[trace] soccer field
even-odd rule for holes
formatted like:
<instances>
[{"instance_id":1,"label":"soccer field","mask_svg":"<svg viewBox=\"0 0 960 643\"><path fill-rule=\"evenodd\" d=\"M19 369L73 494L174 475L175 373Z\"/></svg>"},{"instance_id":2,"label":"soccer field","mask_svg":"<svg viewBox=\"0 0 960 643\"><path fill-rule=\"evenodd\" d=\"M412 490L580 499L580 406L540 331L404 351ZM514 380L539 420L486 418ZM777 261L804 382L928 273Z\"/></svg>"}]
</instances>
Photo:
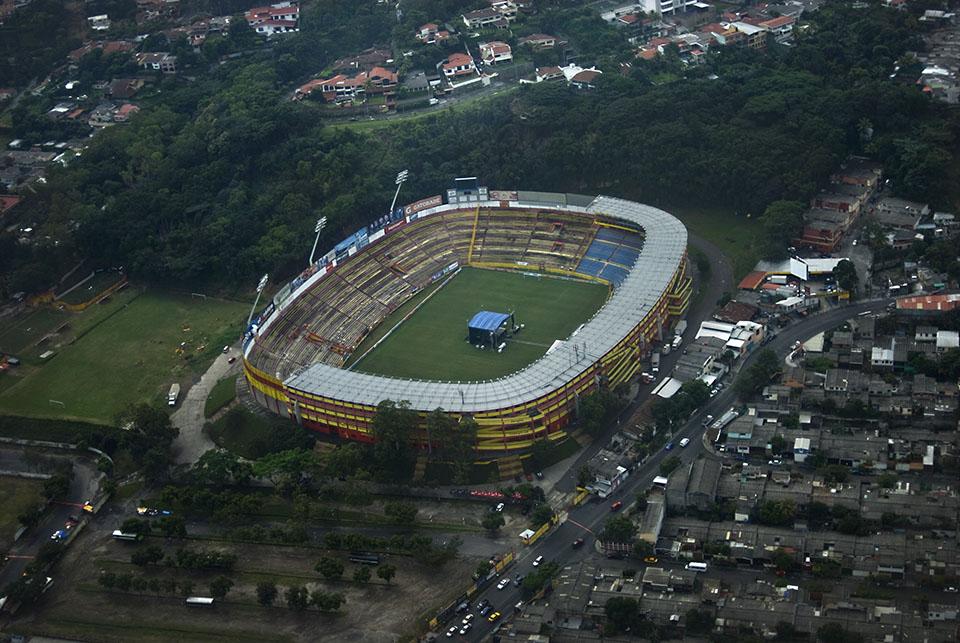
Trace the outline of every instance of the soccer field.
<instances>
[{"instance_id":1,"label":"soccer field","mask_svg":"<svg viewBox=\"0 0 960 643\"><path fill-rule=\"evenodd\" d=\"M6 381L0 389L0 413L46 417L63 417L107 423L130 402L162 400L172 381L187 383L194 373L202 372L225 344L233 342L239 335L247 308L245 304L147 291L142 294L128 293L114 301L68 317L71 327L85 327L86 331L65 344L46 346L57 352L50 360L42 361L35 356L39 348L26 351L24 365L15 373L4 374ZM63 320L58 316L44 315L33 326L49 327L48 319ZM90 319L96 319L94 326L87 325Z\"/></svg>"},{"instance_id":2,"label":"soccer field","mask_svg":"<svg viewBox=\"0 0 960 643\"><path fill-rule=\"evenodd\" d=\"M542 356L554 340L566 338L606 302L608 288L601 284L510 272L465 268L382 343L354 366L355 370L383 375L421 379L460 381L492 379L515 372ZM517 323L526 325L501 354L489 349L478 350L466 341L468 320L478 311L514 312ZM395 325L406 311L398 311L382 323L387 329ZM360 355L370 347L364 342L355 354Z\"/></svg>"}]
</instances>

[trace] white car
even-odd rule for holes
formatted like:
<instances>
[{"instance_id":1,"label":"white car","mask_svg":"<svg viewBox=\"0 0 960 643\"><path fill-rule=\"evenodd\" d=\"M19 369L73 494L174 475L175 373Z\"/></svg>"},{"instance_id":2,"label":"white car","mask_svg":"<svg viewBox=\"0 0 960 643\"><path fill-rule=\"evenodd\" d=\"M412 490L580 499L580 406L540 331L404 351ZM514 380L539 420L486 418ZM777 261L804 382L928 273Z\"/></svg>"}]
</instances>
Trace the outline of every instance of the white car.
<instances>
[{"instance_id":1,"label":"white car","mask_svg":"<svg viewBox=\"0 0 960 643\"><path fill-rule=\"evenodd\" d=\"M533 567L537 567L541 564L543 560L543 556L541 555L540 555L533 561L532 565Z\"/></svg>"},{"instance_id":2,"label":"white car","mask_svg":"<svg viewBox=\"0 0 960 643\"><path fill-rule=\"evenodd\" d=\"M501 502L502 503L498 503L495 509L496 509L496 512L503 512L504 508L505 508L505 504Z\"/></svg>"},{"instance_id":3,"label":"white car","mask_svg":"<svg viewBox=\"0 0 960 643\"><path fill-rule=\"evenodd\" d=\"M463 620L462 618L462 624L465 625L469 624L474 619L475 615L471 613L467 615Z\"/></svg>"},{"instance_id":4,"label":"white car","mask_svg":"<svg viewBox=\"0 0 960 643\"><path fill-rule=\"evenodd\" d=\"M509 585L510 581L508 578L504 578L500 580L500 581L497 585L497 590L502 590Z\"/></svg>"},{"instance_id":5,"label":"white car","mask_svg":"<svg viewBox=\"0 0 960 643\"><path fill-rule=\"evenodd\" d=\"M461 635L465 635L468 633L472 626L470 623L463 625L459 631L460 636Z\"/></svg>"},{"instance_id":6,"label":"white car","mask_svg":"<svg viewBox=\"0 0 960 643\"><path fill-rule=\"evenodd\" d=\"M448 637L453 637L458 631L458 629L456 625L454 625L449 628L446 633L447 638Z\"/></svg>"},{"instance_id":7,"label":"white car","mask_svg":"<svg viewBox=\"0 0 960 643\"><path fill-rule=\"evenodd\" d=\"M680 440L679 445L682 448L684 448L689 444L690 440L689 438L684 438Z\"/></svg>"}]
</instances>

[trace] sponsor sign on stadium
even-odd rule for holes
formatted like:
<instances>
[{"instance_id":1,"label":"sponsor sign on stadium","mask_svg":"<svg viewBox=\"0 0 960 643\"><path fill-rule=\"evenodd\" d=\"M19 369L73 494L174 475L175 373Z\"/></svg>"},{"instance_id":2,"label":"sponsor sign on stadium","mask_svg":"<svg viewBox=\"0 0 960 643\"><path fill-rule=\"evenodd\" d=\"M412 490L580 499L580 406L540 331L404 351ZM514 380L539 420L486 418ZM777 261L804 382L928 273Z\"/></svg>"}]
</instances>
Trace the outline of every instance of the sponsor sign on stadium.
<instances>
[{"instance_id":1,"label":"sponsor sign on stadium","mask_svg":"<svg viewBox=\"0 0 960 643\"><path fill-rule=\"evenodd\" d=\"M517 191L489 190L489 200L510 201L518 201L518 195Z\"/></svg>"},{"instance_id":2,"label":"sponsor sign on stadium","mask_svg":"<svg viewBox=\"0 0 960 643\"><path fill-rule=\"evenodd\" d=\"M386 226L385 230L388 234L404 226L408 222L404 219Z\"/></svg>"},{"instance_id":3,"label":"sponsor sign on stadium","mask_svg":"<svg viewBox=\"0 0 960 643\"><path fill-rule=\"evenodd\" d=\"M410 204L404 207L404 214L408 216L428 208L438 206L442 204L442 195L436 195Z\"/></svg>"}]
</instances>

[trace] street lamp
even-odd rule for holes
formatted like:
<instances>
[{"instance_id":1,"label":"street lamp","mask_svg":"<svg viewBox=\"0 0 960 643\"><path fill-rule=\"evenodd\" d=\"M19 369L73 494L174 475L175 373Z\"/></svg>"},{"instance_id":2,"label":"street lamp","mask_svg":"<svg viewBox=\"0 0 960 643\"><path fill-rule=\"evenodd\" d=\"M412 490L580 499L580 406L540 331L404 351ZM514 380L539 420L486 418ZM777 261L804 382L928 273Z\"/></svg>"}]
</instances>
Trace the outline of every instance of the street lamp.
<instances>
[{"instance_id":1,"label":"street lamp","mask_svg":"<svg viewBox=\"0 0 960 643\"><path fill-rule=\"evenodd\" d=\"M321 232L325 227L328 219L324 216L318 219L315 226L316 237L311 252L309 261L308 266L313 265L314 259L314 254L316 250L318 244L319 238Z\"/></svg>"},{"instance_id":2,"label":"street lamp","mask_svg":"<svg viewBox=\"0 0 960 643\"><path fill-rule=\"evenodd\" d=\"M257 295L254 302L249 315L247 323L247 327L249 327L252 320L252 317L259 301L261 294L265 287L267 283L269 278L269 274L264 274L260 280L256 289Z\"/></svg>"},{"instance_id":3,"label":"street lamp","mask_svg":"<svg viewBox=\"0 0 960 643\"><path fill-rule=\"evenodd\" d=\"M394 210L395 204L401 187L403 182L407 180L408 176L408 170L403 170L397 174L395 181L397 188L388 214L392 215Z\"/></svg>"}]
</instances>

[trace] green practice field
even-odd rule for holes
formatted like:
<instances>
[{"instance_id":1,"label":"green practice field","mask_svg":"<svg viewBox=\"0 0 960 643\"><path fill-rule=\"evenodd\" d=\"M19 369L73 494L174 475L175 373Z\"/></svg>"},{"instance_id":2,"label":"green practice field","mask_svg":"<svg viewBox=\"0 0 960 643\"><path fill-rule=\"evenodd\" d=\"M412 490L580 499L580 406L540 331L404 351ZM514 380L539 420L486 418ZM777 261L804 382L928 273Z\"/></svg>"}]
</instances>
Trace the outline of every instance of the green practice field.
<instances>
[{"instance_id":1,"label":"green practice field","mask_svg":"<svg viewBox=\"0 0 960 643\"><path fill-rule=\"evenodd\" d=\"M465 268L455 278L441 289L373 351L357 363L355 370L384 375L422 379L449 380L480 380L496 378L518 370L542 356L554 340L566 338L607 300L608 288L602 284L546 277L529 276L519 273ZM466 341L468 320L478 311L514 312L516 322L526 325L501 354L489 349L479 350ZM406 311L397 311L380 326L392 329ZM365 341L355 354L360 355L370 347Z\"/></svg>"},{"instance_id":2,"label":"green practice field","mask_svg":"<svg viewBox=\"0 0 960 643\"><path fill-rule=\"evenodd\" d=\"M140 401L154 402L162 399L172 382L187 383L193 374L202 372L225 345L238 337L247 309L245 304L147 291L142 294L127 292L105 304L74 315L43 312L34 313L3 337L10 346L20 344L24 363L17 370L0 376L0 413L41 417L65 417L107 424L128 404ZM43 335L66 324L70 330L62 334L56 333L40 346L31 346L28 339ZM39 360L39 352L47 349L56 351L48 360Z\"/></svg>"}]
</instances>

